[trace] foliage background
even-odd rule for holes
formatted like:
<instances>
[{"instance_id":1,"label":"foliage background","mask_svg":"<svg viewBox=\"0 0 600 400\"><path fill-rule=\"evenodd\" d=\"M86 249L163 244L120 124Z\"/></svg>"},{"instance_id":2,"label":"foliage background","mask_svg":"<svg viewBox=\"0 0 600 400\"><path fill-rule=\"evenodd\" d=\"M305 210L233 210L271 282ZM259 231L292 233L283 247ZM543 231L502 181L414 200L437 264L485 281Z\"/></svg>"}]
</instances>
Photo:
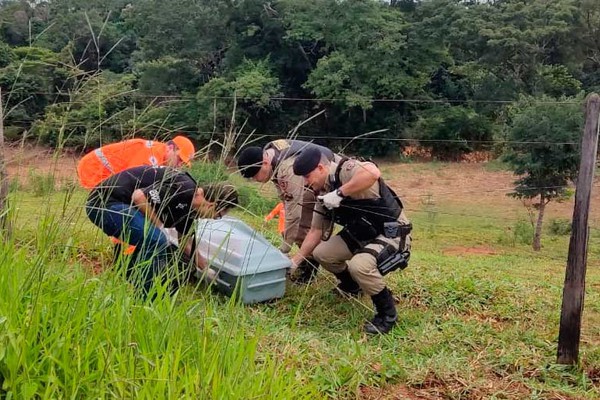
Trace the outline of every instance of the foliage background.
<instances>
[{"instance_id":1,"label":"foliage background","mask_svg":"<svg viewBox=\"0 0 600 400\"><path fill-rule=\"evenodd\" d=\"M600 88L599 3L592 0L489 0L400 0L396 1L354 0L265 1L261 0L214 1L204 0L62 0L40 1L10 0L0 3L0 83L9 112L6 119L8 138L19 139L23 137L86 150L105 142L132 136L166 137L180 130L203 145L234 126L265 136L262 141L286 134L294 125L321 110L326 112L302 127L302 133L334 148L343 148L351 137L381 129L389 129L375 137L395 140L384 146L380 140L355 140L345 150L371 155L397 154L406 144L421 143L440 159L451 159L476 150L494 148L494 143L506 137L509 107L519 98L576 100L573 96Z\"/></svg>"}]
</instances>

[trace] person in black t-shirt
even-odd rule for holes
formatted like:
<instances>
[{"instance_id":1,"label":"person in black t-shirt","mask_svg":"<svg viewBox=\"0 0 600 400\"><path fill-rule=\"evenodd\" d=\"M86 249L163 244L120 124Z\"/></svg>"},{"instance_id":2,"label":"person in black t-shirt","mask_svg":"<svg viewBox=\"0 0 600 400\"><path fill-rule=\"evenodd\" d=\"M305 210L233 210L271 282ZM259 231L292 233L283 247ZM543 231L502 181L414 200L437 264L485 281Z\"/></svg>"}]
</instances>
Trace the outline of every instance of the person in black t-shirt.
<instances>
[{"instance_id":1,"label":"person in black t-shirt","mask_svg":"<svg viewBox=\"0 0 600 400\"><path fill-rule=\"evenodd\" d=\"M193 240L189 240L189 232L195 217L219 218L239 203L236 189L231 185L224 184L198 185L190 175L173 168L163 167L140 166L128 169L112 176L98 184L89 194L86 206L86 212L90 220L107 235L116 237L125 242L136 246L133 265L143 266L135 272L133 267L128 268L127 276L142 287L147 295L155 277L159 276L163 279L173 251L171 236L165 232L165 228L173 228L177 231L179 246L184 255L193 259L197 267L204 269L207 263L197 254L192 254Z\"/></svg>"}]
</instances>

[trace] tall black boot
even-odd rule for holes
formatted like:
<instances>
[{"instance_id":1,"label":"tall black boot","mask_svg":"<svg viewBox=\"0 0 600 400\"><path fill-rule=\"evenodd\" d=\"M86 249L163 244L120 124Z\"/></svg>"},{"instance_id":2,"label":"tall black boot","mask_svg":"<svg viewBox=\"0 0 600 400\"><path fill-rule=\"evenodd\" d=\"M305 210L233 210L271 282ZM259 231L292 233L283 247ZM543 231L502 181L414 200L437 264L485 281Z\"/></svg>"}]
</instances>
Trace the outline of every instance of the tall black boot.
<instances>
[{"instance_id":1,"label":"tall black boot","mask_svg":"<svg viewBox=\"0 0 600 400\"><path fill-rule=\"evenodd\" d=\"M293 283L300 284L308 284L315 278L318 271L319 265L314 258L310 257L311 258L306 258L303 262L299 264L296 270L290 279Z\"/></svg>"},{"instance_id":2,"label":"tall black boot","mask_svg":"<svg viewBox=\"0 0 600 400\"><path fill-rule=\"evenodd\" d=\"M386 286L382 291L372 296L371 297L376 309L376 314L372 321L366 323L364 327L364 331L369 334L386 334L395 326L397 319L397 314L393 297L393 296Z\"/></svg>"},{"instance_id":3,"label":"tall black boot","mask_svg":"<svg viewBox=\"0 0 600 400\"><path fill-rule=\"evenodd\" d=\"M357 283L352 277L347 268L345 270L339 273L333 274L340 280L337 286L334 290L335 293L350 297L356 297L360 295L361 289Z\"/></svg>"}]
</instances>

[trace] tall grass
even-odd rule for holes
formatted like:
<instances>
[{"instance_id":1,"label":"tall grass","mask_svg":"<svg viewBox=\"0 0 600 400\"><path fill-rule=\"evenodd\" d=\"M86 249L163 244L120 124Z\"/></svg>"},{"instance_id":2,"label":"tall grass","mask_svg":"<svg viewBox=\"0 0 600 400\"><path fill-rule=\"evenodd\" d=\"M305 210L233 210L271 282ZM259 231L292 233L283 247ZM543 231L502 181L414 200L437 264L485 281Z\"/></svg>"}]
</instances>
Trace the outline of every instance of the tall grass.
<instances>
[{"instance_id":1,"label":"tall grass","mask_svg":"<svg viewBox=\"0 0 600 400\"><path fill-rule=\"evenodd\" d=\"M254 398L318 398L316 387L297 373L286 356L262 352L259 345L265 335L258 326L248 330L250 315L240 306L200 291L173 297L163 296L153 303L140 301L118 271L109 270L99 275L90 274L89 269L77 262L68 245L81 240L70 227L73 220L57 218L51 213L44 218L38 218L31 242L5 242L0 249L0 398L125 398L148 399L173 398L239 399Z\"/></svg>"},{"instance_id":2,"label":"tall grass","mask_svg":"<svg viewBox=\"0 0 600 400\"><path fill-rule=\"evenodd\" d=\"M285 297L275 303L243 306L201 287L187 286L173 298L162 296L151 304L139 300L125 278L112 267L110 243L82 213L86 193L80 189L56 191L36 198L20 190L14 194L16 229L14 241L1 244L0 253L0 398L216 398L228 399L359 398L366 387L384 388L389 398L403 398L403 393L421 393L424 398L591 399L600 397L597 375L600 370L600 277L597 258L600 239L596 228L591 231L588 277L580 365L570 369L555 365L557 328L568 236L554 236L538 254L512 236L520 217L497 219L491 208L485 218L444 203L423 203L408 211L415 227L411 264L406 270L385 276L398 301L399 325L386 337L367 338L359 328L372 314L370 298L342 301L330 293L336 278L322 271L311 286L288 285ZM276 243L276 229L263 226L261 211L275 193L265 194L253 184L246 189L258 203L235 211L235 215L254 225ZM481 254L469 252L482 246L491 253ZM512 239L505 242L497 239L508 231ZM247 187L239 177L229 176L239 186Z\"/></svg>"}]
</instances>

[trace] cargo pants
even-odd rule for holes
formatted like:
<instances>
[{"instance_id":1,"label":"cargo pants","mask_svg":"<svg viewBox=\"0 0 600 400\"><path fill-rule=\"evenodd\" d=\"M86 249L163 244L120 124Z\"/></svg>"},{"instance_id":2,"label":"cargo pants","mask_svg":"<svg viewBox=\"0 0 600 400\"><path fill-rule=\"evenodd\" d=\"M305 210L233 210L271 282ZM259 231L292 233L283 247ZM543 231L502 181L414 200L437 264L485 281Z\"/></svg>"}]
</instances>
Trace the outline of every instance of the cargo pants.
<instances>
[{"instance_id":1,"label":"cargo pants","mask_svg":"<svg viewBox=\"0 0 600 400\"><path fill-rule=\"evenodd\" d=\"M314 258L327 270L335 274L340 273L347 269L354 280L360 287L365 294L371 296L381 292L386 286L383 277L378 270L376 257L372 254L367 252L360 252L365 248L373 250L377 254L381 252L385 247L383 243L391 245L397 250L403 242L403 250L410 250L411 242L410 234L405 237L403 241L401 237L391 239L381 235L368 242L360 242L359 248L354 251L351 250L345 240L339 235L332 236L329 240L323 241L314 249L313 254ZM398 220L402 225L410 223L403 212Z\"/></svg>"}]
</instances>

